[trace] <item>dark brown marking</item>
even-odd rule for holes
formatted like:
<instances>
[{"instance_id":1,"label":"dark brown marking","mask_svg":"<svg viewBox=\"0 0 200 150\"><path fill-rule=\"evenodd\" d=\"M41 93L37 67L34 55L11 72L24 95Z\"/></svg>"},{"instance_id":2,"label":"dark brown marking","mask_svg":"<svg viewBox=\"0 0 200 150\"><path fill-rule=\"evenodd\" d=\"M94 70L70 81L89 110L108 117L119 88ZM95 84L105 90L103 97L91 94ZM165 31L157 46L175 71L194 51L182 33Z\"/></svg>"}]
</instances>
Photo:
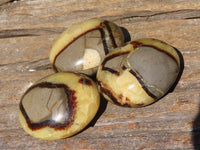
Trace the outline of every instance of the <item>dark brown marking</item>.
<instances>
[{"instance_id":1,"label":"dark brown marking","mask_svg":"<svg viewBox=\"0 0 200 150\"><path fill-rule=\"evenodd\" d=\"M149 96L156 100L158 98L152 93L151 93L145 85L143 81L141 79L133 70L129 70L130 73L134 76L135 76L139 83L140 83L142 87Z\"/></svg>"},{"instance_id":2,"label":"dark brown marking","mask_svg":"<svg viewBox=\"0 0 200 150\"><path fill-rule=\"evenodd\" d=\"M121 93L118 97L120 97L118 98L122 100L123 99L123 95Z\"/></svg>"},{"instance_id":3,"label":"dark brown marking","mask_svg":"<svg viewBox=\"0 0 200 150\"><path fill-rule=\"evenodd\" d=\"M122 105L117 101L117 99L109 89L103 87L102 82L98 80L97 81L98 86L99 84L100 91L106 95L111 99L112 99L113 102L118 105Z\"/></svg>"},{"instance_id":4,"label":"dark brown marking","mask_svg":"<svg viewBox=\"0 0 200 150\"><path fill-rule=\"evenodd\" d=\"M113 102L114 104L115 102L115 104L120 106L131 107L129 104L121 104L118 100L114 95L111 90L110 91L107 87L106 89L105 86L103 88L102 82L97 80L97 84L99 85L100 89L100 91L109 97Z\"/></svg>"},{"instance_id":5,"label":"dark brown marking","mask_svg":"<svg viewBox=\"0 0 200 150\"><path fill-rule=\"evenodd\" d=\"M83 84L84 85L88 85L88 86L92 85L92 82L88 79L84 78L80 78L82 79L79 79L79 83Z\"/></svg>"},{"instance_id":6,"label":"dark brown marking","mask_svg":"<svg viewBox=\"0 0 200 150\"><path fill-rule=\"evenodd\" d=\"M134 41L130 43L132 44L134 48L143 47L151 47L158 50L159 51L164 53L170 57L176 62L177 66L179 66L178 63L179 65L178 61L180 60L176 60L176 58L174 56L167 52L165 50L155 46L142 43L143 42ZM155 40L160 42L162 43L171 46L170 45L166 43L162 41L158 40ZM175 50L177 53L177 51L174 47L170 46ZM154 40L156 39L152 39Z\"/></svg>"},{"instance_id":7,"label":"dark brown marking","mask_svg":"<svg viewBox=\"0 0 200 150\"><path fill-rule=\"evenodd\" d=\"M128 107L141 107L145 105L143 103L139 104L131 104L131 100L130 99L126 97L126 103L122 104L122 103L118 101L118 98L121 99L123 98L123 96L121 93L118 97L117 99L114 95L109 89L105 88L105 85L104 87L102 82L97 80L97 84L99 85L100 89L100 91L109 97L113 102L114 103L119 106Z\"/></svg>"},{"instance_id":8,"label":"dark brown marking","mask_svg":"<svg viewBox=\"0 0 200 150\"><path fill-rule=\"evenodd\" d=\"M95 30L99 30L101 34L102 41L104 46L104 50L107 46L105 42L105 35L104 30L103 33L104 35L102 35L102 29L100 29L100 26L98 26L81 34L75 38L70 42L56 55L52 64L52 67L55 72L59 72L58 71L56 67L55 64L57 58L65 49L79 38L85 34L87 34L87 33Z\"/></svg>"},{"instance_id":9,"label":"dark brown marking","mask_svg":"<svg viewBox=\"0 0 200 150\"><path fill-rule=\"evenodd\" d=\"M123 64L122 69L122 70L126 70L127 69Z\"/></svg>"},{"instance_id":10,"label":"dark brown marking","mask_svg":"<svg viewBox=\"0 0 200 150\"><path fill-rule=\"evenodd\" d=\"M126 101L129 102L130 102L130 99L126 97Z\"/></svg>"},{"instance_id":11,"label":"dark brown marking","mask_svg":"<svg viewBox=\"0 0 200 150\"><path fill-rule=\"evenodd\" d=\"M132 41L131 43L134 49L135 48L143 46L143 43L137 41L136 43L136 41Z\"/></svg>"},{"instance_id":12,"label":"dark brown marking","mask_svg":"<svg viewBox=\"0 0 200 150\"><path fill-rule=\"evenodd\" d=\"M173 47L176 51L179 57L180 61L180 65L179 72L176 79L174 83L166 94L170 92L174 92L173 91L177 85L182 75L184 68L184 60L182 55L180 51L174 47Z\"/></svg>"},{"instance_id":13,"label":"dark brown marking","mask_svg":"<svg viewBox=\"0 0 200 150\"><path fill-rule=\"evenodd\" d=\"M103 29L101 27L99 30L101 34L101 39L103 44L104 50L105 55L109 53L108 47L106 41L105 37L105 33Z\"/></svg>"},{"instance_id":14,"label":"dark brown marking","mask_svg":"<svg viewBox=\"0 0 200 150\"><path fill-rule=\"evenodd\" d=\"M144 103L136 104L131 104L131 100L127 97L126 98L126 104L124 104L128 107L140 107L144 106Z\"/></svg>"},{"instance_id":15,"label":"dark brown marking","mask_svg":"<svg viewBox=\"0 0 200 150\"><path fill-rule=\"evenodd\" d=\"M111 73L119 76L120 72L117 71L107 67L105 67L106 62L110 60L115 57L122 55L128 54L130 52L128 51L124 52L119 52L109 56L110 57L107 57L103 60L102 65L102 70L105 70L111 72Z\"/></svg>"},{"instance_id":16,"label":"dark brown marking","mask_svg":"<svg viewBox=\"0 0 200 150\"><path fill-rule=\"evenodd\" d=\"M121 52L115 53L105 58L103 62L102 63L103 67L105 65L107 61L108 61L115 57L122 55L128 54L130 51L124 51L126 52Z\"/></svg>"},{"instance_id":17,"label":"dark brown marking","mask_svg":"<svg viewBox=\"0 0 200 150\"><path fill-rule=\"evenodd\" d=\"M74 115L76 111L76 102L75 91L71 90L67 85L63 84L54 84L47 82L43 82L38 84L37 84L31 87L27 90L23 96L19 106L22 113L26 121L29 128L34 131L34 130L38 130L47 127L54 128L56 130L62 130L67 128L68 127L73 123L74 119ZM68 100L68 106L69 118L63 123L59 123L53 120L46 120L40 123L32 123L29 118L22 104L23 97L30 91L36 87L45 88L64 88L64 90L67 96Z\"/></svg>"},{"instance_id":18,"label":"dark brown marking","mask_svg":"<svg viewBox=\"0 0 200 150\"><path fill-rule=\"evenodd\" d=\"M116 42L114 38L113 34L108 21L104 21L104 23L108 31L110 39L111 39L111 43L113 47L114 48L118 47L117 46Z\"/></svg>"},{"instance_id":19,"label":"dark brown marking","mask_svg":"<svg viewBox=\"0 0 200 150\"><path fill-rule=\"evenodd\" d=\"M118 76L120 75L120 72L117 71L107 67L104 67L103 70L109 71L109 72Z\"/></svg>"}]
</instances>

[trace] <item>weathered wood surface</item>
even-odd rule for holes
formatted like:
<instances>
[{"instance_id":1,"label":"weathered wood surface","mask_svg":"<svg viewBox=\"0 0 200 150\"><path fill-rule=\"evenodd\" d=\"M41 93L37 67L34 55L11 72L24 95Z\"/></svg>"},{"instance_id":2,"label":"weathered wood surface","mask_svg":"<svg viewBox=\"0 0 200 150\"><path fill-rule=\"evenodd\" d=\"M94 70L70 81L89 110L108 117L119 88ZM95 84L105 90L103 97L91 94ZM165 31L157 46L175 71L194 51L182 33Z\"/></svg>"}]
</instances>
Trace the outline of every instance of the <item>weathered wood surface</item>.
<instances>
[{"instance_id":1,"label":"weathered wood surface","mask_svg":"<svg viewBox=\"0 0 200 150\"><path fill-rule=\"evenodd\" d=\"M62 0L1 0L0 5L0 149L87 149L183 149L187 150L200 148L200 88L200 0L110 0L70 0L66 1ZM160 39L172 45L181 51L183 55L185 64L183 75L174 91L156 103L147 107L141 108L123 108L104 102L96 123L75 136L70 138L53 141L38 140L26 134L19 124L18 119L18 105L21 97L26 89L33 83L43 77L53 73L49 64L48 57L51 46L60 33L73 24L91 18L101 18L113 21L119 25L124 27L130 32L132 39L147 37Z\"/></svg>"}]
</instances>

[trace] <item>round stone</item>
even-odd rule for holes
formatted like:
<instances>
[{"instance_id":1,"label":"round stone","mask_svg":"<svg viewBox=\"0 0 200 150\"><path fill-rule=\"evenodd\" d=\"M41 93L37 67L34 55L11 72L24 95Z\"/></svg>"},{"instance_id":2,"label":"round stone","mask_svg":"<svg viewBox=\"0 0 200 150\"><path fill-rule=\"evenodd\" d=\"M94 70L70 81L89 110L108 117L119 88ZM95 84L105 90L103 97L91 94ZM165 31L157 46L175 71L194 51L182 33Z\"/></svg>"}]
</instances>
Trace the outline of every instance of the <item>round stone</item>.
<instances>
[{"instance_id":1,"label":"round stone","mask_svg":"<svg viewBox=\"0 0 200 150\"><path fill-rule=\"evenodd\" d=\"M164 96L174 84L177 78L181 71L181 64L180 57L177 50L171 46L161 41L153 39L140 39L127 43L125 46L116 48L113 52L107 55L104 60L98 71L97 75L97 79L100 91L104 96L107 99L112 102L122 106L135 107L139 107L148 105L154 102Z\"/></svg>"},{"instance_id":2,"label":"round stone","mask_svg":"<svg viewBox=\"0 0 200 150\"><path fill-rule=\"evenodd\" d=\"M112 49L122 45L124 42L124 35L120 27L113 23L108 21L96 19L88 20L71 26L66 31L61 34L54 44L51 50L50 55L50 62L53 68L57 72L70 71L83 73L88 75L92 75L96 73L98 67L104 59L105 55L109 53Z\"/></svg>"},{"instance_id":3,"label":"round stone","mask_svg":"<svg viewBox=\"0 0 200 150\"><path fill-rule=\"evenodd\" d=\"M20 104L19 115L19 119L22 126L26 132L35 137L48 140L53 140L68 137L73 135L79 132L89 124L96 114L99 108L100 100L98 90L95 83L89 78L83 75L72 73L56 73L40 80L34 84L26 91L21 100Z\"/></svg>"}]
</instances>

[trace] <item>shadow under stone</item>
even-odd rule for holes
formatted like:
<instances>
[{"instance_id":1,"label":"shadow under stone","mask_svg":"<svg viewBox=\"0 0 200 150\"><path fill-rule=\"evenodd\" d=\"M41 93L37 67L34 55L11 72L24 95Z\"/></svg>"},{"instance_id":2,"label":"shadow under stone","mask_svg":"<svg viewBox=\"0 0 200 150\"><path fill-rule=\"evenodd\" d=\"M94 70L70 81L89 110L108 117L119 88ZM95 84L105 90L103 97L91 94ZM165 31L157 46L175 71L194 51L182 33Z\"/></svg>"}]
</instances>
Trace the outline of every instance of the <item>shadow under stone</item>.
<instances>
[{"instance_id":1,"label":"shadow under stone","mask_svg":"<svg viewBox=\"0 0 200 150\"><path fill-rule=\"evenodd\" d=\"M195 119L193 123L192 137L194 149L196 150L200 150L200 103L199 105L199 110L198 114Z\"/></svg>"},{"instance_id":2,"label":"shadow under stone","mask_svg":"<svg viewBox=\"0 0 200 150\"><path fill-rule=\"evenodd\" d=\"M108 103L107 100L104 99L103 96L99 95L101 96L100 99L100 105L98 110L95 116L89 124L83 129L79 132L74 135L72 135L72 137L75 136L80 133L85 131L86 130L90 127L94 126L95 125L97 121L104 112L106 110L107 104Z\"/></svg>"}]
</instances>

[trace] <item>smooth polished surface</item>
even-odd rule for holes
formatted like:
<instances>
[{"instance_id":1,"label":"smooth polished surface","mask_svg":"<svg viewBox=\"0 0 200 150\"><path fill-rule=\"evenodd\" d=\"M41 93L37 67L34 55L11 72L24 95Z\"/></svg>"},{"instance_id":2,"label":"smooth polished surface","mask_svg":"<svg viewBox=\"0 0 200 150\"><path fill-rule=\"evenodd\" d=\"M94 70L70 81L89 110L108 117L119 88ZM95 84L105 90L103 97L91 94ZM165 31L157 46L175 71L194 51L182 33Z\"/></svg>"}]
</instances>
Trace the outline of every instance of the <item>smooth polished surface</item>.
<instances>
[{"instance_id":1,"label":"smooth polished surface","mask_svg":"<svg viewBox=\"0 0 200 150\"><path fill-rule=\"evenodd\" d=\"M194 147L199 148L200 131L199 114L199 109L200 97L199 93L200 85L200 71L199 67L200 61L200 21L199 17L200 11L200 0L194 0L118 0L66 0L21 0L10 2L10 0L2 0L0 4L0 73L0 145L1 149L39 149L75 149L119 149L130 150L130 146L134 149L168 149L175 150L179 149L188 150L193 150ZM185 66L183 74L178 84L172 94L169 94L161 100L154 104L146 107L138 108L124 108L108 103L103 104L102 112L96 123L89 127L79 134L69 138L53 141L39 140L29 135L22 129L18 120L18 108L21 97L28 88L39 79L53 73L49 63L49 56L50 50L54 42L62 32L75 23L92 18L98 18L110 20L120 26L122 26L129 30L132 40L144 38L155 38L166 42L180 50L182 52L185 62Z\"/></svg>"},{"instance_id":2,"label":"smooth polished surface","mask_svg":"<svg viewBox=\"0 0 200 150\"><path fill-rule=\"evenodd\" d=\"M145 39L139 39L126 44L125 46L119 47L115 49L110 53L106 56L103 62L99 68L97 74L97 79L99 88L104 97L111 102L121 106L130 107L140 107L148 105L154 102L162 97L167 94L170 89L180 77L184 66L182 56L178 50L167 44L162 41L154 39L147 38Z\"/></svg>"},{"instance_id":3,"label":"smooth polished surface","mask_svg":"<svg viewBox=\"0 0 200 150\"><path fill-rule=\"evenodd\" d=\"M40 80L33 85L26 91L21 100L19 108L19 120L21 124L25 131L31 135L37 138L48 140L54 140L69 137L79 132L87 126L92 120L96 114L99 108L100 102L100 98L98 90L96 84L89 78L83 75L76 74L72 73L57 73L46 77Z\"/></svg>"},{"instance_id":4,"label":"smooth polished surface","mask_svg":"<svg viewBox=\"0 0 200 150\"><path fill-rule=\"evenodd\" d=\"M88 75L94 75L96 72L98 67L104 59L105 55L109 53L112 49L122 45L124 42L124 36L122 31L120 27L113 23L105 20L95 19L90 19L92 20L87 20L73 25L63 32L55 42L52 47L50 54L50 62L53 68L56 72L69 71L84 73Z\"/></svg>"}]
</instances>

